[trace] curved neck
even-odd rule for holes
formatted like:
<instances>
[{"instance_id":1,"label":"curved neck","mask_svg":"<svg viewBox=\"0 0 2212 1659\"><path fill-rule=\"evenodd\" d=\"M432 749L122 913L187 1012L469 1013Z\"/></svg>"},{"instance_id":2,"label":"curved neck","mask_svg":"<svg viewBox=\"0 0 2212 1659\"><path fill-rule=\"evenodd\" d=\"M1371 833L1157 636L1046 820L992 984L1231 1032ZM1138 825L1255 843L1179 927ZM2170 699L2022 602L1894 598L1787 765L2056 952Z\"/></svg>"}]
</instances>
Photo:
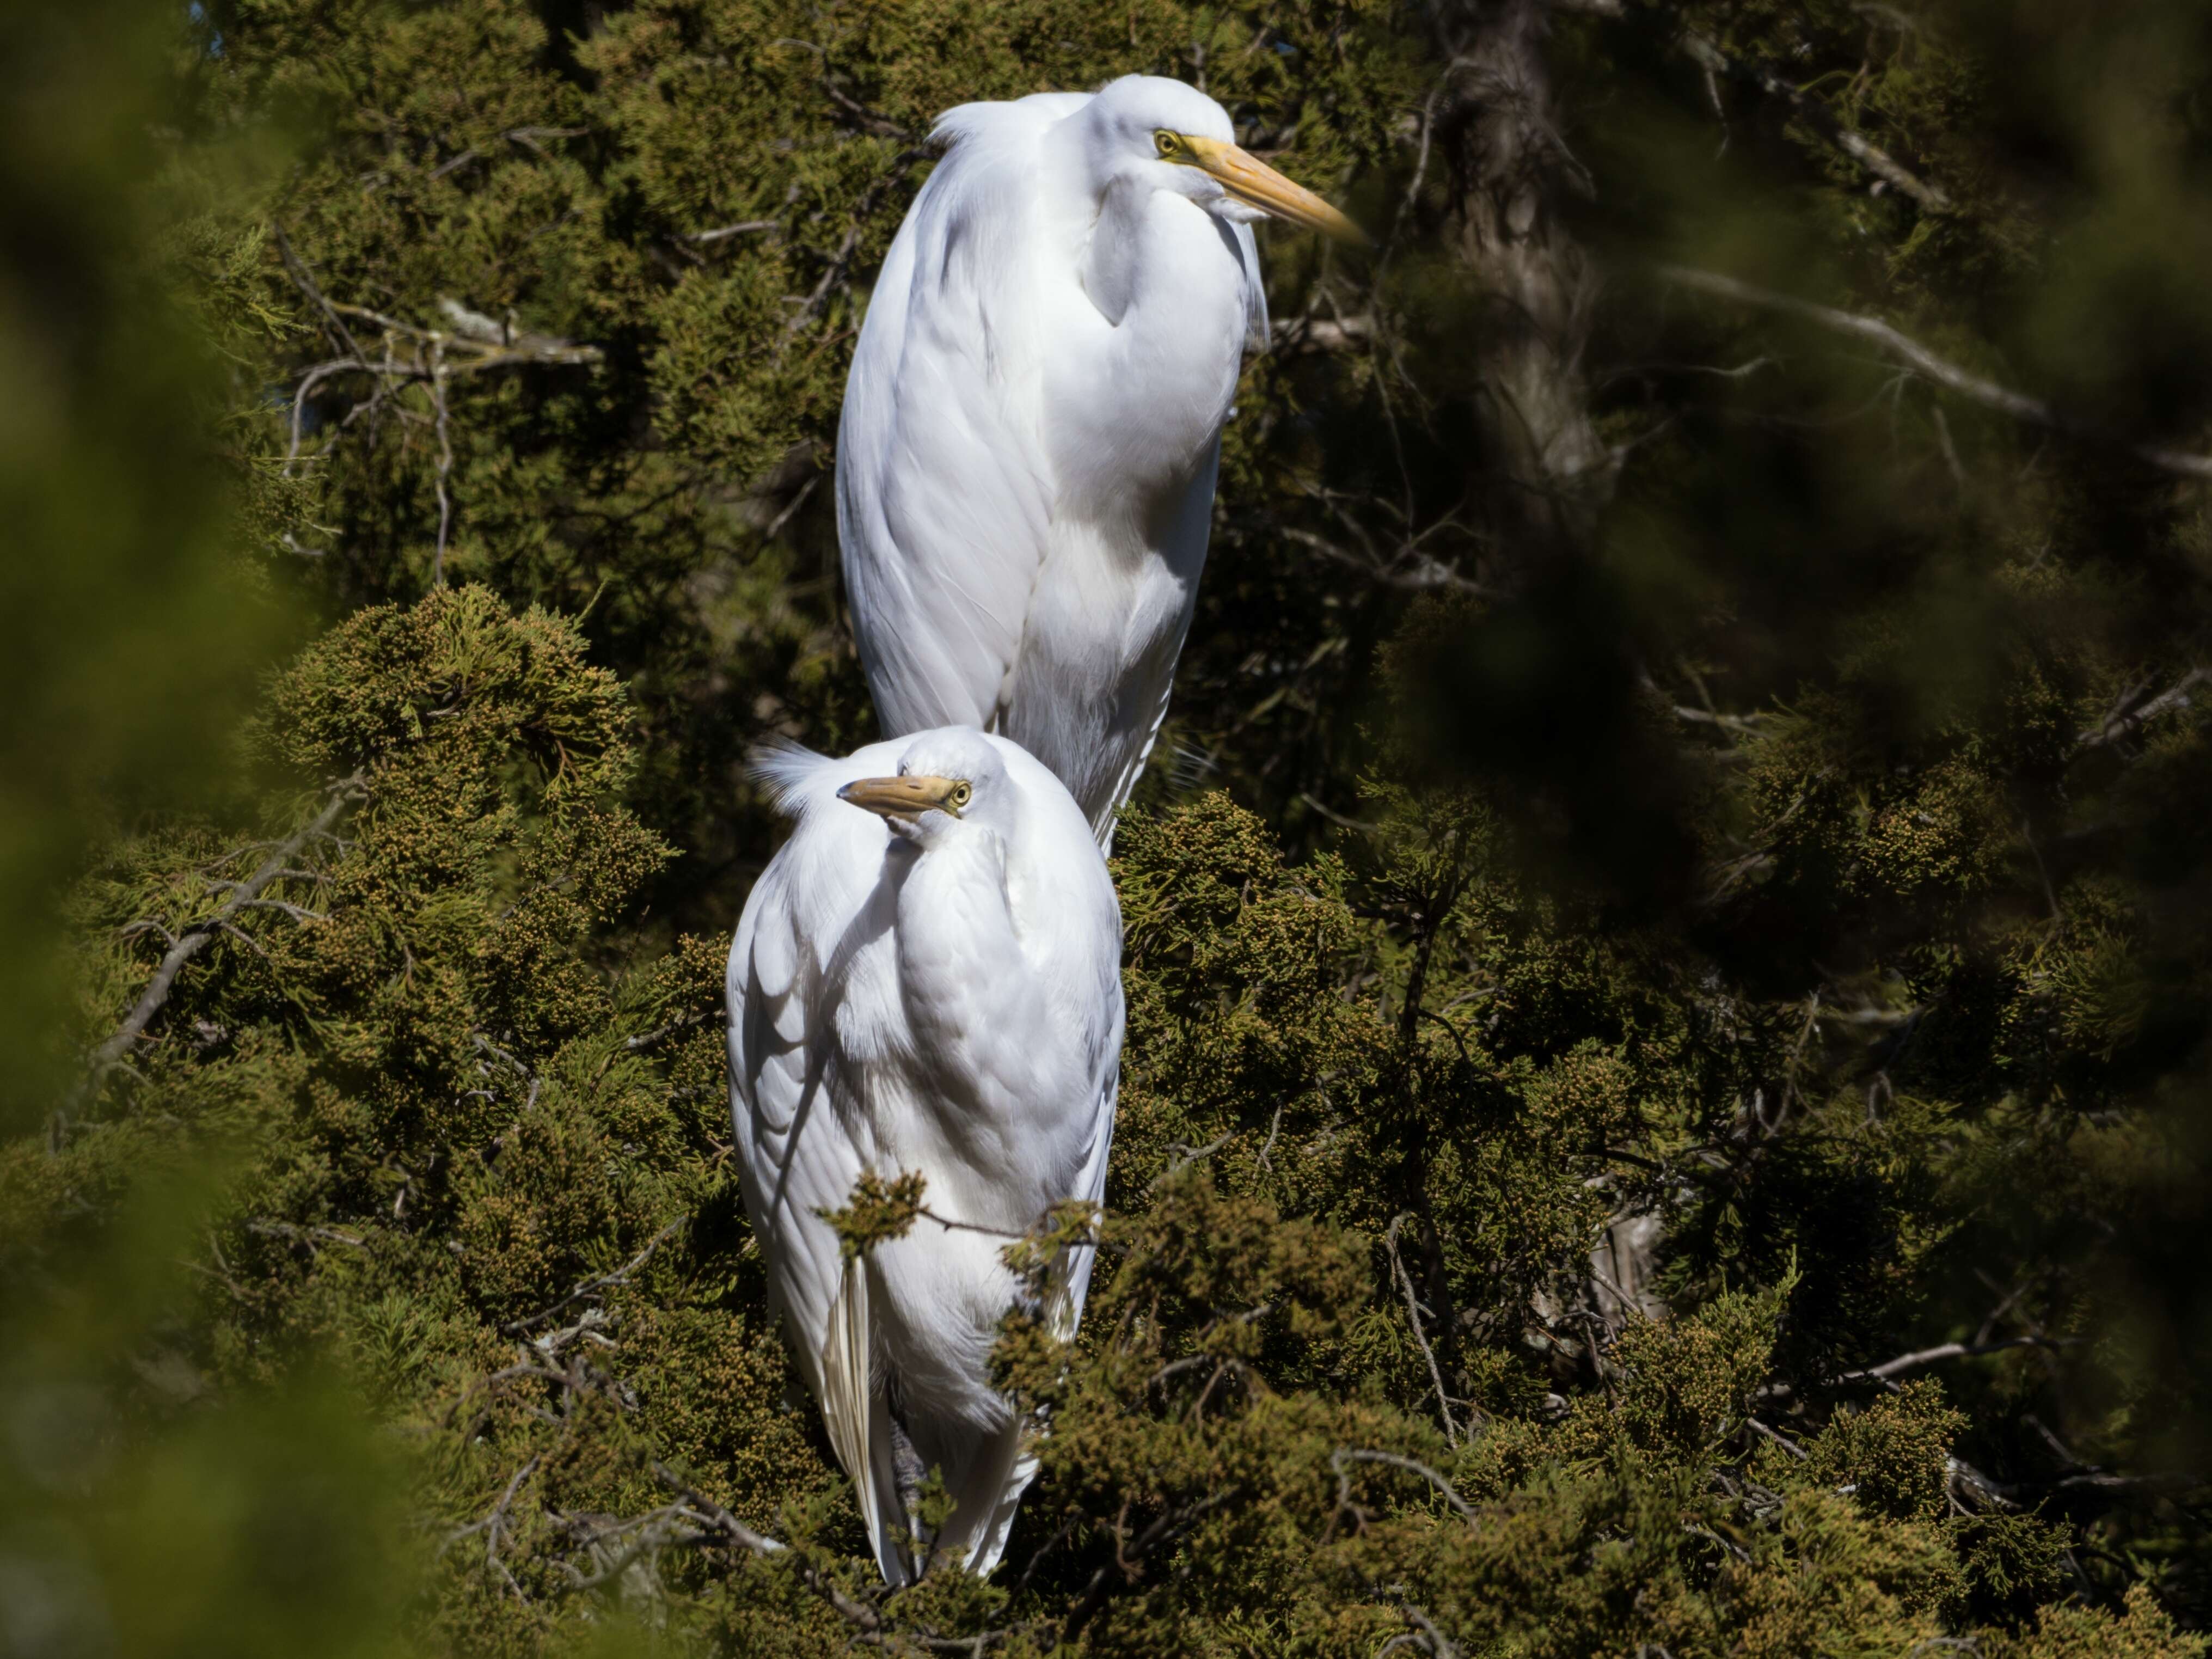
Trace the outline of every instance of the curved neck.
<instances>
[{"instance_id":1,"label":"curved neck","mask_svg":"<svg viewBox=\"0 0 2212 1659\"><path fill-rule=\"evenodd\" d=\"M1127 520L1152 533L1206 465L1235 394L1247 321L1246 275L1231 233L1196 204L1170 192L1119 184L1108 191L1075 263L1075 274L1097 325L1068 329L1046 367L1047 404L1054 416L1048 442L1066 508L1096 522Z\"/></svg>"},{"instance_id":2,"label":"curved neck","mask_svg":"<svg viewBox=\"0 0 2212 1659\"><path fill-rule=\"evenodd\" d=\"M1022 949L1007 896L1006 844L996 833L979 826L963 825L940 833L918 855L898 890L896 936L901 993L923 1052L938 1056L956 1082L1000 1067L1005 1043L1039 1038L1045 1029L1045 996L1039 975Z\"/></svg>"}]
</instances>

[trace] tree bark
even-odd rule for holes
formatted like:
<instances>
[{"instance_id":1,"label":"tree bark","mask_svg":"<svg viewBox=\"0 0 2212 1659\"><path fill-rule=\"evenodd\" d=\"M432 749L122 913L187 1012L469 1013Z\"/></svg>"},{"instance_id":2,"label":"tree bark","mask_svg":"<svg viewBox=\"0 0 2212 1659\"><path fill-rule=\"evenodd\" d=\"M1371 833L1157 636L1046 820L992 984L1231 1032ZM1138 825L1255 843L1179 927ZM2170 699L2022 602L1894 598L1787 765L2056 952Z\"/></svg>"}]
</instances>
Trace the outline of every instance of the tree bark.
<instances>
[{"instance_id":1,"label":"tree bark","mask_svg":"<svg viewBox=\"0 0 2212 1659\"><path fill-rule=\"evenodd\" d=\"M1586 550L1615 471L1590 419L1583 364L1597 283L1591 264L1565 225L1561 209L1569 194L1590 194L1589 177L1563 142L1545 50L1550 29L1547 0L1438 0L1431 15L1436 44L1446 66L1436 135L1451 181L1449 232L1483 302L1475 368L1480 449L1470 479L1469 516L1489 532L1492 580L1510 590L1547 560Z\"/></svg>"},{"instance_id":2,"label":"tree bark","mask_svg":"<svg viewBox=\"0 0 2212 1659\"><path fill-rule=\"evenodd\" d=\"M1557 561L1588 557L1618 470L1592 419L1583 364L1600 283L1593 265L1571 233L1563 210L1571 197L1593 194L1591 178L1566 145L1547 56L1553 7L1549 0L1432 0L1431 30L1445 70L1435 134L1449 179L1448 233L1482 303L1475 361L1477 451L1469 474L1465 515L1486 532L1484 586L1510 594ZM1664 1317L1666 1305L1650 1287L1663 1227L1658 1216L1641 1213L1616 1220L1591 1254L1583 1297L1613 1326L1632 1316Z\"/></svg>"}]
</instances>

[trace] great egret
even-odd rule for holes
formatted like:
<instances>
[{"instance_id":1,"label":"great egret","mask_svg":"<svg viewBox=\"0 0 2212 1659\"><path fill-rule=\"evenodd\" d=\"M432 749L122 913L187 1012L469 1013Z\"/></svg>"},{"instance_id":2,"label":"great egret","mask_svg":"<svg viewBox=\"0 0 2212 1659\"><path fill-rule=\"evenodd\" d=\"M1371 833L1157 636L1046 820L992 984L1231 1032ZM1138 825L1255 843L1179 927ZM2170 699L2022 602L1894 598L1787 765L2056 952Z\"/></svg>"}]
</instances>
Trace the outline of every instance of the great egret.
<instances>
[{"instance_id":1,"label":"great egret","mask_svg":"<svg viewBox=\"0 0 2212 1659\"><path fill-rule=\"evenodd\" d=\"M987 1378L999 1321L1024 1292L1000 1253L1060 1200L1098 1201L1103 1188L1123 1027L1119 906L1086 819L1054 775L1012 742L969 728L946 728L865 747L843 761L784 750L760 764L797 828L753 887L736 934L727 974L732 1104L743 1191L793 1347L859 1500L884 1577L909 1583L932 1559L959 1550L979 1573L994 1566L1035 1462L1024 1447L1024 1426ZM922 1173L928 1218L850 1264L820 1211L844 1207L863 1171L887 1176ZM1063 1255L1046 1311L1071 1335L1087 1289L1092 1250L1080 1247ZM955 1506L935 1538L910 1547L915 1487L934 1467Z\"/></svg>"},{"instance_id":2,"label":"great egret","mask_svg":"<svg viewBox=\"0 0 2212 1659\"><path fill-rule=\"evenodd\" d=\"M1093 94L1051 94L958 106L940 117L933 137L950 146L894 240L871 300L848 380L837 448L838 517L847 586L860 652L880 720L892 734L959 723L1012 736L1062 779L1104 842L1162 721L1206 550L1218 450L1248 334L1266 339L1266 309L1250 222L1268 215L1355 240L1360 234L1337 210L1240 149L1223 107L1190 86L1132 75Z\"/></svg>"}]
</instances>

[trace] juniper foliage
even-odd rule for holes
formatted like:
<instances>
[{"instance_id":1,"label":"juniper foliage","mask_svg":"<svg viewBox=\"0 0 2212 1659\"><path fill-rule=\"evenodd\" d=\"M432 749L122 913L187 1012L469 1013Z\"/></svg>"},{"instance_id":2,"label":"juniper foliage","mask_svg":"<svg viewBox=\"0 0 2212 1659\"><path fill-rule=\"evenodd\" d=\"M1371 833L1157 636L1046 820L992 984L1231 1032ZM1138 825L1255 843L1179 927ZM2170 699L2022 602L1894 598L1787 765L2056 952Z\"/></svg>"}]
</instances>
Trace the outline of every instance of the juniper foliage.
<instances>
[{"instance_id":1,"label":"juniper foliage","mask_svg":"<svg viewBox=\"0 0 2212 1659\"><path fill-rule=\"evenodd\" d=\"M10 1644L27 1654L234 1651L1213 1653L2199 1655L2206 1625L2205 768L2207 28L2190 5L1816 0L1186 3L218 0L179 20L103 0L26 33L9 108L60 160L23 171L1 346L39 372L1 427L21 559L6 880L20 1110L0 1160ZM937 109L1134 70L1196 81L1285 172L1341 196L1382 239L1371 258L1269 235L1274 349L1249 365L1170 738L1116 841L1130 1025L1107 1215L1059 1215L1026 1263L1098 1228L1103 1264L1079 1342L1010 1318L1000 1378L1052 1425L1004 1568L884 1594L820 1427L778 1340L728 1160L719 958L775 830L740 760L768 732L840 750L872 733L837 593L828 471L842 373L871 274L921 177ZM848 1249L929 1224L927 1191L888 1170L840 1217Z\"/></svg>"}]
</instances>

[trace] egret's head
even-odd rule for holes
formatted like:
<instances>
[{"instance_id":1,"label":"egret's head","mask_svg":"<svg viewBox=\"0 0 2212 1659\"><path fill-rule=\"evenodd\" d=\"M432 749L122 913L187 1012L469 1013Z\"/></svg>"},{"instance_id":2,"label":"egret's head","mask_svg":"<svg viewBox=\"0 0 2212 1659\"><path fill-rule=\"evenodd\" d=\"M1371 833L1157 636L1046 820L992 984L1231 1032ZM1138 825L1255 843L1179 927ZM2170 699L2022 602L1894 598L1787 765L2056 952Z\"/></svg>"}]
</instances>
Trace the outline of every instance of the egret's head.
<instances>
[{"instance_id":1,"label":"egret's head","mask_svg":"<svg viewBox=\"0 0 2212 1659\"><path fill-rule=\"evenodd\" d=\"M1252 156L1235 143L1233 125L1222 106L1186 84L1163 77L1132 75L1115 81L1100 92L1085 112L1110 149L1117 170L1137 172L1156 187L1182 195L1218 216L1235 222L1275 217L1358 244L1368 238L1335 207Z\"/></svg>"},{"instance_id":2,"label":"egret's head","mask_svg":"<svg viewBox=\"0 0 2212 1659\"><path fill-rule=\"evenodd\" d=\"M883 817L895 835L925 847L957 823L1005 830L1012 815L1012 789L1001 757L985 734L969 728L947 727L918 735L901 755L896 775L855 780L839 789L840 799Z\"/></svg>"}]
</instances>

